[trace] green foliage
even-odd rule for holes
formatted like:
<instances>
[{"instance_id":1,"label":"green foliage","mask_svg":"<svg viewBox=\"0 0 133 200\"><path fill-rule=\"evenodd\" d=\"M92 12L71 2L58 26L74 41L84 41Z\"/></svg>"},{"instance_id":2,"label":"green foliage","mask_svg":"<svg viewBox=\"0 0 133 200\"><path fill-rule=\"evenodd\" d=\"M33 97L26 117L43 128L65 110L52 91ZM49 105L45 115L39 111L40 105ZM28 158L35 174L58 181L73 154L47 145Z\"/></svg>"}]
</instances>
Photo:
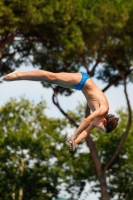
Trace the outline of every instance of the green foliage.
<instances>
[{"instance_id":1,"label":"green foliage","mask_svg":"<svg viewBox=\"0 0 133 200\"><path fill-rule=\"evenodd\" d=\"M91 73L108 84L113 82L116 87L120 83L115 81L120 75L114 66L110 59L110 55L112 56L114 61L125 75L127 72L129 81L133 80L130 75L132 67L133 53L133 42L132 38L133 32L132 24L133 16L133 1L117 0L110 1L106 0L93 1L91 0L69 0L65 1L53 0L48 1L40 0L31 0L25 1L17 0L9 1L0 0L0 6L1 10L0 17L0 32L1 44L0 46L3 50L3 58L1 59L0 68L1 75L9 72L15 69L23 63L27 64L31 63L35 67L50 71L59 72L63 71L68 72L77 72L83 66ZM65 92L65 94L70 95L71 94L70 90L63 89L58 92L62 93ZM7 39L16 32L17 36L10 40ZM93 66L96 62L97 66L93 72ZM102 64L103 67L99 69L98 64ZM49 87L48 83L43 86Z\"/></svg>"},{"instance_id":2,"label":"green foliage","mask_svg":"<svg viewBox=\"0 0 133 200\"><path fill-rule=\"evenodd\" d=\"M74 110L75 111L68 110L67 113L71 118L75 120L77 124L80 124L81 122L85 117L85 111L86 107L84 102L84 104L81 104L79 101L78 104ZM70 124L71 127L74 127L72 126L74 125Z\"/></svg>"},{"instance_id":3,"label":"green foliage","mask_svg":"<svg viewBox=\"0 0 133 200\"><path fill-rule=\"evenodd\" d=\"M124 200L128 200L132 199L133 189L132 177L133 175L132 171L133 171L132 157L133 149L133 124L132 127L124 144L121 150L119 155L112 166L106 173L108 185L108 187L111 199L114 199L115 195L117 197L116 199ZM119 118L120 118L118 127L110 134L105 135L105 133L102 133L98 131L94 131L93 137L103 166L107 165L106 164L111 158L114 152L117 147L120 140L125 129L126 125L128 119L127 110L123 109L118 111ZM95 192L96 191L100 189L98 185L98 189L97 186L93 188Z\"/></svg>"},{"instance_id":4,"label":"green foliage","mask_svg":"<svg viewBox=\"0 0 133 200\"><path fill-rule=\"evenodd\" d=\"M23 190L23 199L52 199L52 197L57 197L64 188L73 199L79 199L87 181L95 183L91 191L99 192L99 186L90 154L83 151L83 146L84 142L78 144L75 152L70 151L68 146L64 143L66 140L66 133L69 127L66 119L59 119L49 118L45 115L46 103L42 101L36 105L21 97L20 101L13 99L0 108L0 131L1 135L0 142L0 199L4 199L7 200L13 198L14 194L17 199L21 190ZM133 167L132 163L133 139L133 134L131 129L126 141L118 157L113 165L106 173L110 195L112 199L117 195L118 199L124 199L126 200L131 199L132 193L132 175ZM103 166L110 160L119 142L126 125L127 119L127 110L119 110L118 114L120 118L118 127L110 134L101 133L100 131L94 129L91 134L94 141ZM79 104L74 112L69 111L69 115L78 121L83 117L83 106Z\"/></svg>"},{"instance_id":5,"label":"green foliage","mask_svg":"<svg viewBox=\"0 0 133 200\"><path fill-rule=\"evenodd\" d=\"M21 190L23 193L23 199L39 199L52 199L52 197L57 197L61 190L66 190L71 197L76 194L76 200L80 195L84 188L87 177L84 168L88 173L89 169L89 158L87 153L82 153L78 150L82 147L81 143L75 152L70 151L68 145L65 144L66 139L67 123L65 119L61 119L49 118L45 115L46 103L42 101L36 105L23 98L18 101L13 99L0 108L0 135L1 133L0 142L0 199L10 200L14 198L19 199Z\"/></svg>"}]
</instances>

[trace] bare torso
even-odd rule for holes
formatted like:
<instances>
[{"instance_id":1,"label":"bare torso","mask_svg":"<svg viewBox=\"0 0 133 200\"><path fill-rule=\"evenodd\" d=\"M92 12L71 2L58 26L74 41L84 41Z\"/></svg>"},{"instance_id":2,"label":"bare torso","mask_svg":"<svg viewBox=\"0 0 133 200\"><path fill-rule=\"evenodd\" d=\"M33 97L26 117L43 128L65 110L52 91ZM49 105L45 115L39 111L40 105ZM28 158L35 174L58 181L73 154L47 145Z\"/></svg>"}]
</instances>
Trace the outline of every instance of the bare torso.
<instances>
[{"instance_id":1,"label":"bare torso","mask_svg":"<svg viewBox=\"0 0 133 200\"><path fill-rule=\"evenodd\" d=\"M107 111L108 113L109 105L105 95L104 94L100 89L93 81L91 78L87 80L82 90L83 93L86 98L88 105L92 111L94 111L98 109L102 106L107 109Z\"/></svg>"}]
</instances>

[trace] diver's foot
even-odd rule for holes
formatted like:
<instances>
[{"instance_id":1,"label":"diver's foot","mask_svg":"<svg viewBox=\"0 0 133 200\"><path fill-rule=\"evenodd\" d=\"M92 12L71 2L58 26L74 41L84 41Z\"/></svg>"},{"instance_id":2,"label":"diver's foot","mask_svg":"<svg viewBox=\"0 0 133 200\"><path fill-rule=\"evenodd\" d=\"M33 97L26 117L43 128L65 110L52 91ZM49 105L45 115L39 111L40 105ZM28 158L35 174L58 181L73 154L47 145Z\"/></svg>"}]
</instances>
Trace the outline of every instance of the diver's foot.
<instances>
[{"instance_id":1,"label":"diver's foot","mask_svg":"<svg viewBox=\"0 0 133 200\"><path fill-rule=\"evenodd\" d=\"M72 149L74 151L76 147L75 141L71 138L68 138L67 141L69 143L70 149Z\"/></svg>"},{"instance_id":2,"label":"diver's foot","mask_svg":"<svg viewBox=\"0 0 133 200\"><path fill-rule=\"evenodd\" d=\"M15 71L13 72L8 74L3 77L3 80L6 81L11 81L20 80L20 76L19 78L20 72L19 71Z\"/></svg>"}]
</instances>

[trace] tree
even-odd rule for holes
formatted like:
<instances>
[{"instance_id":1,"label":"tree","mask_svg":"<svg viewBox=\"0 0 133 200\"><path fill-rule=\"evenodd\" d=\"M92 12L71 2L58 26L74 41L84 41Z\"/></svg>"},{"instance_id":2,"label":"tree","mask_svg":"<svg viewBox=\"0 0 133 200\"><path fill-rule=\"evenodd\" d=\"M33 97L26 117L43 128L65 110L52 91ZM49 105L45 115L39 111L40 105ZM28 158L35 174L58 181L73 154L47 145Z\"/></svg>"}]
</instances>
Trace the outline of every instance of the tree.
<instances>
[{"instance_id":1,"label":"tree","mask_svg":"<svg viewBox=\"0 0 133 200\"><path fill-rule=\"evenodd\" d=\"M74 152L68 150L68 146L63 144L66 139L66 132L68 129L68 122L64 119L59 119L49 118L45 115L46 103L42 101L36 105L23 98L18 101L13 99L0 108L0 131L1 135L0 142L0 199L10 200L11 199L18 199L22 200L27 199L51 199L58 196L62 190L62 185L68 193L71 199L79 199L84 189L86 182L93 182L92 192L100 192L100 184L97 184L97 177L95 171L94 164L91 158L91 152L84 152L80 150L83 149L84 142L77 145L76 151ZM107 178L109 194L112 199L117 196L117 199L131 199L132 195L132 173L133 169L132 160L132 144L133 140L132 135L132 129L131 129L128 137L121 151L114 164L110 169L106 171L106 178ZM103 168L105 167L108 160L112 155L117 146L122 134L121 130L125 129L128 113L125 109L117 111L120 118L120 124L113 133L108 135L97 130L93 130L91 136L96 146ZM68 114L75 120L80 121L83 117L84 114L82 104L75 108L76 112L69 111Z\"/></svg>"},{"instance_id":2,"label":"tree","mask_svg":"<svg viewBox=\"0 0 133 200\"><path fill-rule=\"evenodd\" d=\"M111 1L105 0L94 1L90 0L59 1L59 0L45 2L44 0L39 1L35 0L21 1L7 1L1 0L1 16L0 21L1 35L0 42L1 56L0 71L1 75L9 72L17 68L23 63L28 64L29 61L33 66L38 68L56 72L77 72L83 65L85 69L90 75L102 80L107 84L103 90L104 92L113 85L116 86L123 84L124 88L124 93L127 101L128 113L128 119L126 129L123 133L117 148L112 157L107 163L104 170L98 156L98 152L90 135L87 140L91 155L101 187L102 200L109 199L107 191L106 176L105 172L112 166L120 152L131 127L131 120L132 116L130 103L128 97L127 88L127 83L133 80L132 76L133 44L132 36L133 34L132 22L133 14L133 1L115 0ZM53 88L53 102L70 122L77 127L78 125L63 109L58 100L58 94L69 95L73 92L67 89L63 89L60 87L52 87L51 85L43 83L43 86Z\"/></svg>"},{"instance_id":3,"label":"tree","mask_svg":"<svg viewBox=\"0 0 133 200\"><path fill-rule=\"evenodd\" d=\"M19 101L12 99L0 108L0 135L1 133L0 142L0 199L9 200L9 199L30 200L52 199L53 197L57 197L61 190L62 185L72 198L76 190L76 200L83 191L86 180L84 173L84 168L88 169L89 165L88 164L89 160L86 152L82 158L82 153L78 152L75 154L71 151L69 151L68 146L63 144L66 140L65 126L67 129L67 124L65 119L59 119L49 118L45 115L46 103L42 100L36 105L23 98L22 97ZM81 168L76 167L80 165Z\"/></svg>"}]
</instances>

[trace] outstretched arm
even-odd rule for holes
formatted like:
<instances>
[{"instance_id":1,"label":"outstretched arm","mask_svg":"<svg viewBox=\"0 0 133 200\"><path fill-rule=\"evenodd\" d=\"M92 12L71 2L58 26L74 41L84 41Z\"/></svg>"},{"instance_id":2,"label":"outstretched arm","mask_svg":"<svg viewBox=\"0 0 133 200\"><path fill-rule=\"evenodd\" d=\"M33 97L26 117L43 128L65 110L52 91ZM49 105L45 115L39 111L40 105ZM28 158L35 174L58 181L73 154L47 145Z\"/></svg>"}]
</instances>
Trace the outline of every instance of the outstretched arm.
<instances>
[{"instance_id":1,"label":"outstretched arm","mask_svg":"<svg viewBox=\"0 0 133 200\"><path fill-rule=\"evenodd\" d=\"M83 140L83 139L87 137L87 136L94 127L94 124L92 123L75 139L76 140L72 139L73 135L70 139L67 140L69 143L71 149L74 150L75 150L77 144Z\"/></svg>"},{"instance_id":2,"label":"outstretched arm","mask_svg":"<svg viewBox=\"0 0 133 200\"><path fill-rule=\"evenodd\" d=\"M87 137L90 132L94 127L94 124L92 123L78 136L75 140L75 145L76 145L80 142L85 138Z\"/></svg>"},{"instance_id":3,"label":"outstretched arm","mask_svg":"<svg viewBox=\"0 0 133 200\"><path fill-rule=\"evenodd\" d=\"M77 128L75 132L72 136L71 139L75 140L81 132L85 130L88 126L92 120L101 114L101 108L95 111L90 115L82 121L78 128Z\"/></svg>"}]
</instances>

